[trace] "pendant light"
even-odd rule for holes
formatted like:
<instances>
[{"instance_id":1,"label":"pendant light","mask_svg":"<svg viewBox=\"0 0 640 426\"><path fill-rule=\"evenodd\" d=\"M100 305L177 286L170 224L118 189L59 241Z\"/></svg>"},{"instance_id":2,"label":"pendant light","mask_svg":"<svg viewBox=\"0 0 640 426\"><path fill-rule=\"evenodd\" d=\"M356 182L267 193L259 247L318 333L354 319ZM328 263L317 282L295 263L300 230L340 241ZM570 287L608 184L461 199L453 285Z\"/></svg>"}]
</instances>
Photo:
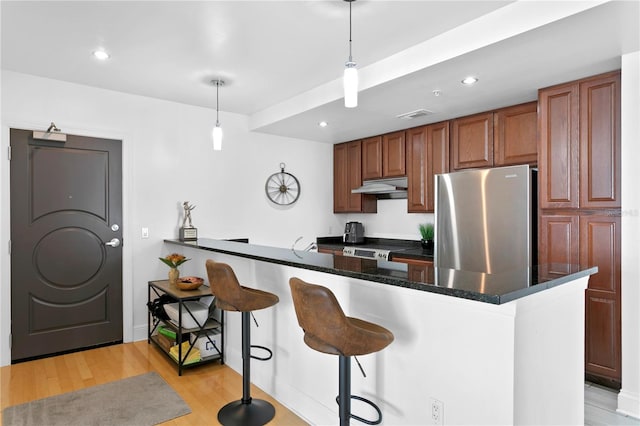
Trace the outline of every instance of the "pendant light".
<instances>
[{"instance_id":1,"label":"pendant light","mask_svg":"<svg viewBox=\"0 0 640 426\"><path fill-rule=\"evenodd\" d=\"M352 108L357 106L358 86L358 75L356 65L357 65L352 59L352 39L351 35L352 31L351 16L351 10L352 8L351 3L356 0L343 0L349 3L349 56L348 60L345 64L344 76L343 79L345 107Z\"/></svg>"},{"instance_id":2,"label":"pendant light","mask_svg":"<svg viewBox=\"0 0 640 426\"><path fill-rule=\"evenodd\" d=\"M210 82L216 86L216 122L215 126L212 131L213 145L213 149L216 151L220 151L222 148L222 142L223 134L222 129L220 125L219 118L219 88L225 84L224 80L217 79Z\"/></svg>"}]
</instances>

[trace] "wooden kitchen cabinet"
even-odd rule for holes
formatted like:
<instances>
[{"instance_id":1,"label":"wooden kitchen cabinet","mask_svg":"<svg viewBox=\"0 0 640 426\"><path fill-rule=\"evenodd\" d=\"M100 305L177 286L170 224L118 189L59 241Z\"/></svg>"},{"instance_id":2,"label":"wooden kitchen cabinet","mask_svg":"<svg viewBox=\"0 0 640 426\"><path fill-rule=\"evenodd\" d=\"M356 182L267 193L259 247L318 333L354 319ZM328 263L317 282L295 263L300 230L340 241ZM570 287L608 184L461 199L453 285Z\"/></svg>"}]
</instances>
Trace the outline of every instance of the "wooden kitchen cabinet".
<instances>
[{"instance_id":1,"label":"wooden kitchen cabinet","mask_svg":"<svg viewBox=\"0 0 640 426\"><path fill-rule=\"evenodd\" d=\"M383 173L382 166L382 135L369 138L362 140L362 179L365 180L382 178Z\"/></svg>"},{"instance_id":2,"label":"wooden kitchen cabinet","mask_svg":"<svg viewBox=\"0 0 640 426\"><path fill-rule=\"evenodd\" d=\"M620 193L621 179L620 162L621 139L620 135L621 129L620 72L616 72L581 81L579 85L580 107L580 208L608 208L621 207Z\"/></svg>"},{"instance_id":3,"label":"wooden kitchen cabinet","mask_svg":"<svg viewBox=\"0 0 640 426\"><path fill-rule=\"evenodd\" d=\"M402 177L406 175L405 146L405 132L401 131L365 139L362 142L362 179L365 180L396 177Z\"/></svg>"},{"instance_id":4,"label":"wooden kitchen cabinet","mask_svg":"<svg viewBox=\"0 0 640 426\"><path fill-rule=\"evenodd\" d=\"M318 253L330 254L342 256L343 254L342 250L340 249L334 249L322 247L319 247L318 249Z\"/></svg>"},{"instance_id":5,"label":"wooden kitchen cabinet","mask_svg":"<svg viewBox=\"0 0 640 426\"><path fill-rule=\"evenodd\" d=\"M613 208L621 206L620 199L620 72L614 72L575 82L539 90L539 125L540 139L538 160L540 181L540 208Z\"/></svg>"},{"instance_id":6,"label":"wooden kitchen cabinet","mask_svg":"<svg viewBox=\"0 0 640 426\"><path fill-rule=\"evenodd\" d=\"M451 153L452 157L451 166L453 170L457 170L469 168L495 167L524 164L536 165L538 160L537 117L537 102L535 101L478 114L453 120L452 125Z\"/></svg>"},{"instance_id":7,"label":"wooden kitchen cabinet","mask_svg":"<svg viewBox=\"0 0 640 426\"><path fill-rule=\"evenodd\" d=\"M451 129L451 169L456 170L471 168L493 167L493 163L494 147L493 143L494 139L493 112L488 112L452 120Z\"/></svg>"},{"instance_id":8,"label":"wooden kitchen cabinet","mask_svg":"<svg viewBox=\"0 0 640 426\"><path fill-rule=\"evenodd\" d=\"M575 84L567 84L539 91L539 156L538 161L539 173L539 204L541 208L577 208L579 204L578 194L579 184L579 87Z\"/></svg>"},{"instance_id":9,"label":"wooden kitchen cabinet","mask_svg":"<svg viewBox=\"0 0 640 426\"><path fill-rule=\"evenodd\" d=\"M334 145L334 179L333 183L334 189L334 213L358 212L373 213L377 212L377 203L375 197L371 195L356 194L352 194L351 190L362 186L362 175L361 162L362 154L361 147L362 145L361 140Z\"/></svg>"},{"instance_id":10,"label":"wooden kitchen cabinet","mask_svg":"<svg viewBox=\"0 0 640 426\"><path fill-rule=\"evenodd\" d=\"M526 164L537 165L537 101L524 104L501 109L494 112L494 166L504 166Z\"/></svg>"},{"instance_id":11,"label":"wooden kitchen cabinet","mask_svg":"<svg viewBox=\"0 0 640 426\"><path fill-rule=\"evenodd\" d=\"M621 270L620 262L621 240L620 217L621 213L620 186L621 177L620 164L620 72L616 71L540 90L538 123L539 139L539 196L540 218L539 251L540 263L553 262L565 262L576 257L582 266L598 266L598 273L590 277L585 302L585 371L590 380L614 387L620 387L621 371L621 329L620 304Z\"/></svg>"},{"instance_id":12,"label":"wooden kitchen cabinet","mask_svg":"<svg viewBox=\"0 0 640 426\"><path fill-rule=\"evenodd\" d=\"M538 264L557 264L550 267L549 272L564 275L571 272L564 266L567 264L574 265L579 264L580 257L579 244L580 239L579 218L578 214L562 214L541 214L539 223L538 260Z\"/></svg>"},{"instance_id":13,"label":"wooden kitchen cabinet","mask_svg":"<svg viewBox=\"0 0 640 426\"><path fill-rule=\"evenodd\" d=\"M383 178L402 177L406 175L406 160L405 137L405 131L400 131L383 135L382 140L382 152L383 156L382 158Z\"/></svg>"},{"instance_id":14,"label":"wooden kitchen cabinet","mask_svg":"<svg viewBox=\"0 0 640 426\"><path fill-rule=\"evenodd\" d=\"M433 212L435 203L434 194L434 175L449 172L449 121L413 128L405 131L408 187L407 198L407 208L409 213L416 213Z\"/></svg>"},{"instance_id":15,"label":"wooden kitchen cabinet","mask_svg":"<svg viewBox=\"0 0 640 426\"><path fill-rule=\"evenodd\" d=\"M621 251L620 216L615 216L616 212L610 211L608 215L597 215L592 211L578 212L552 213L542 214L540 218L539 264L553 264L549 272L563 275L569 272L563 268L564 264L578 264L589 267L598 266L598 272L590 277L588 287L585 293L585 371L591 380L615 387L619 385L621 370L620 345L621 339L621 324L620 301L621 275L620 261Z\"/></svg>"},{"instance_id":16,"label":"wooden kitchen cabinet","mask_svg":"<svg viewBox=\"0 0 640 426\"><path fill-rule=\"evenodd\" d=\"M610 379L613 383L619 382L621 377L621 314L620 310L621 280L621 243L620 216L610 216L590 215L580 217L580 264L598 267L598 272L590 277L588 288L585 295L586 302L585 309L586 319L585 328L585 364L586 372L602 378Z\"/></svg>"},{"instance_id":17,"label":"wooden kitchen cabinet","mask_svg":"<svg viewBox=\"0 0 640 426\"><path fill-rule=\"evenodd\" d=\"M408 277L411 281L431 284L435 283L434 265L432 261L409 258L395 257L391 258L393 262L406 263L408 266Z\"/></svg>"}]
</instances>

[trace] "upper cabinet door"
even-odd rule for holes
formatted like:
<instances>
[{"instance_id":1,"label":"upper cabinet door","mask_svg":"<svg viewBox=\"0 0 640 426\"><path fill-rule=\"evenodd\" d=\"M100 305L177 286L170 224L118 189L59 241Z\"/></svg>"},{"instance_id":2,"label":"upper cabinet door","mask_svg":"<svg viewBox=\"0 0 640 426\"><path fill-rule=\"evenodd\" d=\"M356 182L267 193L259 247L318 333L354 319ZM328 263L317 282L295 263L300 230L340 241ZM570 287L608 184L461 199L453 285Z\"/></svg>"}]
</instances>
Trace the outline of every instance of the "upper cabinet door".
<instances>
[{"instance_id":1,"label":"upper cabinet door","mask_svg":"<svg viewBox=\"0 0 640 426\"><path fill-rule=\"evenodd\" d=\"M334 213L342 212L346 212L348 200L347 194L348 182L348 169L347 144L345 143L334 145L333 160L333 174L334 200Z\"/></svg>"},{"instance_id":2,"label":"upper cabinet door","mask_svg":"<svg viewBox=\"0 0 640 426\"><path fill-rule=\"evenodd\" d=\"M423 126L410 129L406 131L406 142L407 178L408 182L407 195L407 208L409 213L420 213L427 212L428 208L427 202L428 192L427 184L428 174L427 161L428 163L427 146L427 126Z\"/></svg>"},{"instance_id":3,"label":"upper cabinet door","mask_svg":"<svg viewBox=\"0 0 640 426\"><path fill-rule=\"evenodd\" d=\"M502 166L524 164L537 165L537 101L501 109L494 112L494 160L495 166Z\"/></svg>"},{"instance_id":4,"label":"upper cabinet door","mask_svg":"<svg viewBox=\"0 0 640 426\"><path fill-rule=\"evenodd\" d=\"M452 159L452 168L456 170L470 168L489 167L493 167L493 143L494 139L493 130L493 112L489 112L452 120L452 139L451 143Z\"/></svg>"},{"instance_id":5,"label":"upper cabinet door","mask_svg":"<svg viewBox=\"0 0 640 426\"><path fill-rule=\"evenodd\" d=\"M362 144L360 140L351 142L334 145L334 168L333 172L334 178L334 213L362 212L367 213L375 213L377 210L377 203L374 195L352 194L351 190L362 186Z\"/></svg>"},{"instance_id":6,"label":"upper cabinet door","mask_svg":"<svg viewBox=\"0 0 640 426\"><path fill-rule=\"evenodd\" d=\"M383 177L400 177L406 175L405 140L405 131L400 131L384 135L382 139L382 159Z\"/></svg>"},{"instance_id":7,"label":"upper cabinet door","mask_svg":"<svg viewBox=\"0 0 640 426\"><path fill-rule=\"evenodd\" d=\"M426 182L428 190L427 203L427 211L431 212L435 211L435 198L434 194L435 188L435 175L449 172L449 164L450 160L449 149L449 122L432 124L427 127L427 142L428 140L427 163L428 173Z\"/></svg>"},{"instance_id":8,"label":"upper cabinet door","mask_svg":"<svg viewBox=\"0 0 640 426\"><path fill-rule=\"evenodd\" d=\"M621 159L621 143L620 132L621 128L620 107L620 71L581 81L580 86L580 208L603 208L621 207L620 191L621 179L620 163Z\"/></svg>"},{"instance_id":9,"label":"upper cabinet door","mask_svg":"<svg viewBox=\"0 0 640 426\"><path fill-rule=\"evenodd\" d=\"M422 213L434 211L434 175L449 172L449 121L430 125L410 129L406 131L406 146L408 189L408 200L407 207L409 213Z\"/></svg>"},{"instance_id":10,"label":"upper cabinet door","mask_svg":"<svg viewBox=\"0 0 640 426\"><path fill-rule=\"evenodd\" d=\"M406 176L405 147L405 131L400 131L380 136L376 136L362 140L362 179L365 180Z\"/></svg>"},{"instance_id":11,"label":"upper cabinet door","mask_svg":"<svg viewBox=\"0 0 640 426\"><path fill-rule=\"evenodd\" d=\"M577 84L567 84L540 90L538 102L539 112L538 120L539 150L538 156L539 178L539 208L578 208L579 162L578 158L579 150L579 92Z\"/></svg>"},{"instance_id":12,"label":"upper cabinet door","mask_svg":"<svg viewBox=\"0 0 640 426\"><path fill-rule=\"evenodd\" d=\"M362 141L362 179L365 180L382 178L383 174L383 145L381 136L374 136L376 137L367 138Z\"/></svg>"}]
</instances>

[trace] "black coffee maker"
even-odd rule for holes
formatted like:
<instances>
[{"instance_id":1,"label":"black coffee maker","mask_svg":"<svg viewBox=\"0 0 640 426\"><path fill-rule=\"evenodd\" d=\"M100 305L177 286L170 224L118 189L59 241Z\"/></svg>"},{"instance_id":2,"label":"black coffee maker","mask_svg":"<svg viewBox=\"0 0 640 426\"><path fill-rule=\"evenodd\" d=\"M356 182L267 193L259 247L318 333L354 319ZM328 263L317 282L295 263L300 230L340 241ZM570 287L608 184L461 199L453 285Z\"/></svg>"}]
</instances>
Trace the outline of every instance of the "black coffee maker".
<instances>
[{"instance_id":1,"label":"black coffee maker","mask_svg":"<svg viewBox=\"0 0 640 426\"><path fill-rule=\"evenodd\" d=\"M343 236L343 242L346 243L353 244L364 243L364 228L361 222L348 222L345 226L345 230Z\"/></svg>"}]
</instances>

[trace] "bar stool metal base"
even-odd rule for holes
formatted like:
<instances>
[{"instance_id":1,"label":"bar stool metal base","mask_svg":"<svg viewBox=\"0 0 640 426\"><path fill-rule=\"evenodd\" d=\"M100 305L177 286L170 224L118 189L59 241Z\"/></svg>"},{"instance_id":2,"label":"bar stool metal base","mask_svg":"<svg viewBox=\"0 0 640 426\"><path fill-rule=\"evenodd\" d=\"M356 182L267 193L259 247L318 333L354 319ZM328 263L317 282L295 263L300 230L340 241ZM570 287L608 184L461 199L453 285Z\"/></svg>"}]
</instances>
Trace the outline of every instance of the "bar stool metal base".
<instances>
[{"instance_id":1,"label":"bar stool metal base","mask_svg":"<svg viewBox=\"0 0 640 426\"><path fill-rule=\"evenodd\" d=\"M257 399L251 399L249 403L245 403L241 400L232 402L224 406L218 413L218 421L225 426L261 426L267 423L275 417L275 409L272 404L266 401Z\"/></svg>"},{"instance_id":2,"label":"bar stool metal base","mask_svg":"<svg viewBox=\"0 0 640 426\"><path fill-rule=\"evenodd\" d=\"M250 362L251 358L250 331L250 312L241 312L242 332L243 386L243 395L242 399L229 403L219 410L218 415L218 421L225 426L261 426L272 420L275 415L275 409L272 404L266 401L258 399L253 399L250 394Z\"/></svg>"},{"instance_id":3,"label":"bar stool metal base","mask_svg":"<svg viewBox=\"0 0 640 426\"><path fill-rule=\"evenodd\" d=\"M380 409L376 404L369 400L359 396L351 394L351 356L339 355L339 394L336 398L339 408L339 412L340 426L350 426L350 419L354 419L363 423L370 425L379 425L382 421L382 413ZM351 413L351 399L355 399L363 402L369 405L377 412L378 418L374 420L365 419Z\"/></svg>"}]
</instances>

